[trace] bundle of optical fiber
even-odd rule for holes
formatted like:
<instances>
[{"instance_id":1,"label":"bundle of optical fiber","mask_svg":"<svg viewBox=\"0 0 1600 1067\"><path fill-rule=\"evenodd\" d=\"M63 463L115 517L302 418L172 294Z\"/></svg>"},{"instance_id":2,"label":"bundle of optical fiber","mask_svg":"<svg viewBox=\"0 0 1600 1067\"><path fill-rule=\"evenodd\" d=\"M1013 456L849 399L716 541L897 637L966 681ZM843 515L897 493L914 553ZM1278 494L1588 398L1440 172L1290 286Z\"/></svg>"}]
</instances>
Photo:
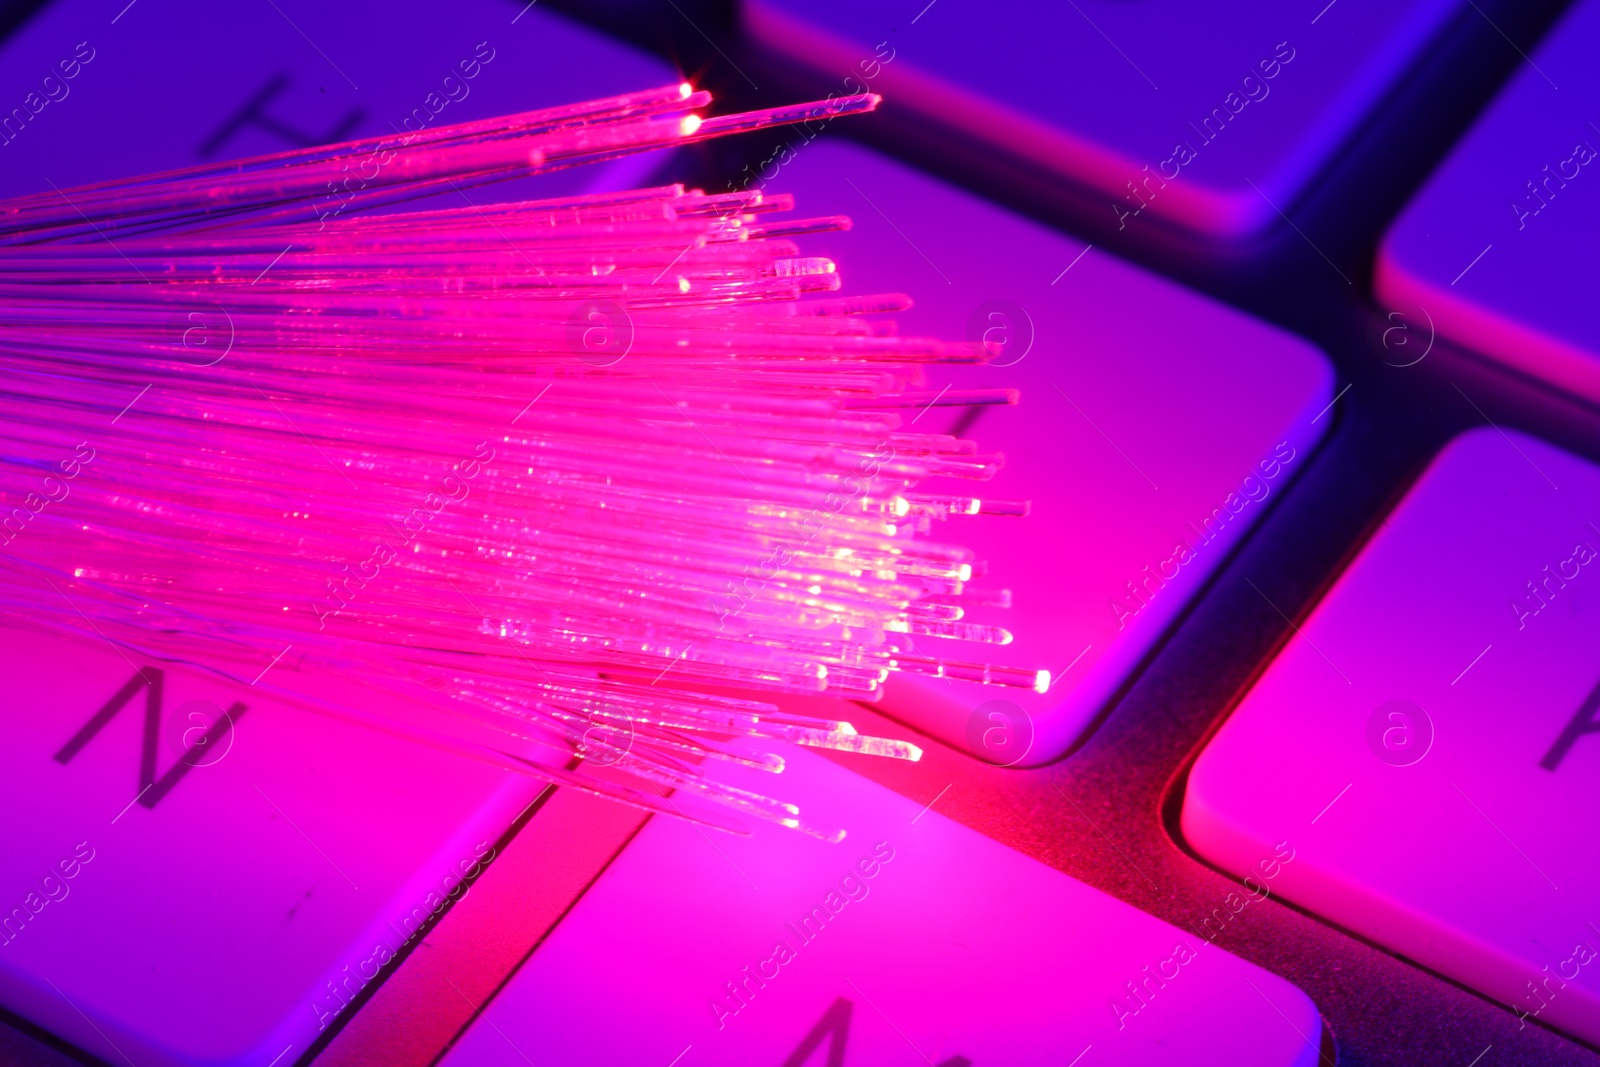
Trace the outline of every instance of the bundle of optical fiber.
<instances>
[{"instance_id":1,"label":"bundle of optical fiber","mask_svg":"<svg viewBox=\"0 0 1600 1067\"><path fill-rule=\"evenodd\" d=\"M544 778L734 830L752 816L831 836L788 804L719 784L716 766L732 760L781 771L781 756L727 743L743 736L915 759L915 745L860 735L846 722L785 713L750 691L872 698L892 670L1042 689L1045 673L935 655L942 638L1006 644L1004 630L962 622L962 595L978 563L967 550L924 536L947 515L1021 514L1025 505L915 490L927 478L987 479L1001 462L968 442L908 425L929 403L1012 403L1005 390L935 395L925 384L928 364L984 362L984 346L897 335L887 314L910 306L902 294L841 298L835 263L802 254L795 237L849 226L846 218L791 219L792 198L760 192L709 194L677 185L536 201L493 202L488 183L745 130L871 110L875 96L701 119L709 95L686 85L501 118L0 201L0 608L7 616L271 690L272 672L318 671L418 693L448 709L446 720L506 739L492 754Z\"/></svg>"}]
</instances>

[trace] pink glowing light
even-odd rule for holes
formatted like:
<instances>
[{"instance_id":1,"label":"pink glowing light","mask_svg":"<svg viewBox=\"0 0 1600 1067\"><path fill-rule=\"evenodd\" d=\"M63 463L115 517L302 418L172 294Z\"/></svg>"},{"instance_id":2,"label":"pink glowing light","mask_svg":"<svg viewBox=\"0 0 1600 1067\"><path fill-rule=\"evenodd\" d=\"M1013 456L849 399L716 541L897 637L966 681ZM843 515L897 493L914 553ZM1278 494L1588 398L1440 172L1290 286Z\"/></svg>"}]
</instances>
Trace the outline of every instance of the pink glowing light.
<instances>
[{"instance_id":1,"label":"pink glowing light","mask_svg":"<svg viewBox=\"0 0 1600 1067\"><path fill-rule=\"evenodd\" d=\"M739 814L812 830L791 805L717 783L719 760L781 769L781 759L730 754L718 742L745 735L914 759L915 745L860 735L846 722L791 715L729 689L871 698L891 670L1041 688L1043 671L945 659L927 650L940 638L1007 643L1005 630L962 623L961 596L976 562L965 549L919 536L945 517L1026 512L1020 503L914 491L928 477L988 478L1002 461L962 439L910 430L901 414L936 403L1014 403L1006 390L950 396L925 388L929 363L986 361L982 345L898 336L880 314L910 306L902 294L841 297L835 263L803 255L795 237L849 227L845 218L788 219L792 199L758 192L714 194L672 186L565 198L379 212L425 196L767 126L872 109L875 96L701 119L709 94L679 85L561 108L114 182L0 203L1 487L13 518L0 537L0 596L9 612L58 631L93 632L127 648L248 682L292 648L296 664L425 693L507 738L502 756L525 770L655 809L735 826ZM573 754L614 771L599 777L567 768Z\"/></svg>"}]
</instances>

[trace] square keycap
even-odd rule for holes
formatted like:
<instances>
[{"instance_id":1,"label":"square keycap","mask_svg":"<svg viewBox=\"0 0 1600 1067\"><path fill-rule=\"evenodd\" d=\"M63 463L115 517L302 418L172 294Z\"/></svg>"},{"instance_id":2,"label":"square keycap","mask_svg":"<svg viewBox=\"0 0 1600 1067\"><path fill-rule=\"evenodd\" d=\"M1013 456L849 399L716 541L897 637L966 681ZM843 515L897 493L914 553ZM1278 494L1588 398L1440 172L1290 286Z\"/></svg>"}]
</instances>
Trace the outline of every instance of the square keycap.
<instances>
[{"instance_id":1,"label":"square keycap","mask_svg":"<svg viewBox=\"0 0 1600 1067\"><path fill-rule=\"evenodd\" d=\"M973 594L1010 590L1011 607L970 605L962 622L1003 627L1015 636L1007 646L916 636L918 655L1052 671L1046 693L902 673L890 675L882 705L891 714L996 763L1038 764L1057 757L1078 739L1251 525L1284 490L1330 422L1331 369L1309 343L859 147L820 139L800 149L768 189L795 193L801 214L850 215L850 232L807 239L807 247L837 260L845 294L907 292L918 302L900 321L901 333L986 341L1000 350L992 366L938 372L928 390L1018 387L1020 406L987 408L967 432L984 452L1003 452L1005 465L990 482L932 481L927 490L1032 503L1027 517L954 517L935 527L931 536L972 547L988 569L970 584ZM947 408L908 413L913 430L950 428Z\"/></svg>"},{"instance_id":2,"label":"square keycap","mask_svg":"<svg viewBox=\"0 0 1600 1067\"><path fill-rule=\"evenodd\" d=\"M0 1001L6 1008L108 1062L155 1065L292 1063L397 956L415 946L417 932L461 894L463 882L492 860L496 841L542 787L526 776L299 707L259 689L146 659L106 643L0 628L0 659L8 679L7 744L0 749L0 805L10 812L0 873ZM382 713L384 700L371 696L365 710Z\"/></svg>"},{"instance_id":3,"label":"square keycap","mask_svg":"<svg viewBox=\"0 0 1600 1067\"><path fill-rule=\"evenodd\" d=\"M1262 232L1293 206L1310 183L1465 5L1456 0L1400 0L1387 4L1317 0L1287 5L1260 0L1200 5L1176 0L1084 0L1066 4L980 3L975 0L744 0L746 30L760 43L825 77L841 93L883 92L890 108L904 108L1011 153L1104 197L1107 215L1121 229L1159 221L1212 238L1239 238Z\"/></svg>"},{"instance_id":4,"label":"square keycap","mask_svg":"<svg viewBox=\"0 0 1600 1067\"><path fill-rule=\"evenodd\" d=\"M1486 428L1460 436L1442 452L1287 644L1204 751L1189 776L1182 814L1183 833L1202 855L1235 874L1254 875L1262 846L1287 839L1298 854L1276 883L1283 897L1543 1022L1593 1042L1600 1041L1600 931L1594 905L1600 890L1600 834L1591 815L1600 762L1600 468L1536 439Z\"/></svg>"},{"instance_id":5,"label":"square keycap","mask_svg":"<svg viewBox=\"0 0 1600 1067\"><path fill-rule=\"evenodd\" d=\"M1418 323L1429 321L1440 335L1593 401L1600 401L1600 326L1594 314L1594 246L1600 235L1600 76L1594 56L1600 41L1600 0L1582 0L1556 25L1492 105L1411 202L1382 242L1376 270L1377 294L1386 307Z\"/></svg>"},{"instance_id":6,"label":"square keycap","mask_svg":"<svg viewBox=\"0 0 1600 1067\"><path fill-rule=\"evenodd\" d=\"M766 823L743 838L655 816L441 1061L444 1067L587 1067L871 1064L886 1067L979 1067L990 1064L1230 1064L1257 1067L1311 1067L1318 1062L1320 1023L1314 1004L1294 985L1131 907L808 752L790 749L782 775L728 771L742 786L797 802L809 819L847 831L837 845Z\"/></svg>"}]
</instances>

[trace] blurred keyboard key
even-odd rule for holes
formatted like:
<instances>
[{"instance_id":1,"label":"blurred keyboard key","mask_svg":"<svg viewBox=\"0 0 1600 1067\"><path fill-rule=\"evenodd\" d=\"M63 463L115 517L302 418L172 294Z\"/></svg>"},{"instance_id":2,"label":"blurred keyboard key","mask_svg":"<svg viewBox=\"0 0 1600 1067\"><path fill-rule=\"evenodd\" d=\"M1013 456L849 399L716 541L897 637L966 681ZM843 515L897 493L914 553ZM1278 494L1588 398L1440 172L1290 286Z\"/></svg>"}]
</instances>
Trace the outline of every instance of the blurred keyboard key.
<instances>
[{"instance_id":1,"label":"blurred keyboard key","mask_svg":"<svg viewBox=\"0 0 1600 1067\"><path fill-rule=\"evenodd\" d=\"M1069 4L984 3L962 0L861 3L856 0L744 0L746 29L758 42L815 72L840 92L882 91L890 109L904 108L997 147L1104 197L1106 220L1124 228L1165 223L1212 238L1241 238L1274 226L1411 67L1466 7L1457 0L1399 0L1389 3L1272 3L1267 0L1200 5L1174 0L1085 0Z\"/></svg>"},{"instance_id":2,"label":"blurred keyboard key","mask_svg":"<svg viewBox=\"0 0 1600 1067\"><path fill-rule=\"evenodd\" d=\"M531 778L323 715L299 710L258 690L142 659L112 646L7 629L0 632L0 660L8 677L7 745L0 747L0 805L10 812L0 890L0 1005L106 1061L141 1065L290 1063L297 1059L374 979L494 856L495 842L542 788Z\"/></svg>"},{"instance_id":3,"label":"blurred keyboard key","mask_svg":"<svg viewBox=\"0 0 1600 1067\"><path fill-rule=\"evenodd\" d=\"M240 5L205 4L195 0L125 0L109 5L89 0L53 0L0 45L0 198L347 139L404 132L668 84L682 80L666 63L533 6L471 0L448 5L311 4L296 0ZM610 188L628 188L661 164L658 153L527 181L528 195L561 195L603 182Z\"/></svg>"},{"instance_id":4,"label":"blurred keyboard key","mask_svg":"<svg viewBox=\"0 0 1600 1067\"><path fill-rule=\"evenodd\" d=\"M1600 468L1533 438L1484 428L1459 437L1444 450L1285 647L1202 754L1188 779L1182 831L1200 853L1230 872L1258 877L1258 853L1271 843L1287 839L1298 854L1274 883L1285 898L1510 1006L1517 1014L1600 1042L1599 832L1592 815L1600 765Z\"/></svg>"},{"instance_id":5,"label":"blurred keyboard key","mask_svg":"<svg viewBox=\"0 0 1600 1067\"><path fill-rule=\"evenodd\" d=\"M766 824L744 838L655 817L447 1053L442 1067L563 1067L857 1064L954 1067L1024 1063L1208 1064L1312 1067L1317 1061L1321 1023L1312 1001L1291 984L810 753L794 749L780 778L745 771L740 784L797 801L809 817L848 831L838 845Z\"/></svg>"},{"instance_id":6,"label":"blurred keyboard key","mask_svg":"<svg viewBox=\"0 0 1600 1067\"><path fill-rule=\"evenodd\" d=\"M962 622L1003 627L1016 636L1007 646L917 636L917 653L965 662L984 661L1053 672L1048 693L906 674L891 675L882 706L889 713L995 763L1033 765L1056 758L1079 738L1251 526L1284 490L1329 424L1332 377L1328 362L1308 343L864 149L819 142L798 153L769 188L794 193L804 213L851 215L853 230L809 239L808 246L838 259L845 293L918 293L918 305L901 317L901 332L984 340L1002 349L992 365L948 374L954 388L1018 387L1021 405L985 408L970 432L982 450L1003 452L1006 465L992 481L928 483L937 491L1032 503L1027 517L954 516L933 534L973 548L988 569L970 584L966 600L1009 593L1010 607L971 605ZM952 409L932 406L914 417L918 429L949 427Z\"/></svg>"},{"instance_id":7,"label":"blurred keyboard key","mask_svg":"<svg viewBox=\"0 0 1600 1067\"><path fill-rule=\"evenodd\" d=\"M1389 308L1418 320L1430 319L1440 335L1593 401L1600 401L1600 326L1594 314L1594 250L1600 227L1600 69L1593 58L1600 43L1600 0L1582 0L1565 15L1400 217L1381 245L1376 278L1379 298Z\"/></svg>"}]
</instances>

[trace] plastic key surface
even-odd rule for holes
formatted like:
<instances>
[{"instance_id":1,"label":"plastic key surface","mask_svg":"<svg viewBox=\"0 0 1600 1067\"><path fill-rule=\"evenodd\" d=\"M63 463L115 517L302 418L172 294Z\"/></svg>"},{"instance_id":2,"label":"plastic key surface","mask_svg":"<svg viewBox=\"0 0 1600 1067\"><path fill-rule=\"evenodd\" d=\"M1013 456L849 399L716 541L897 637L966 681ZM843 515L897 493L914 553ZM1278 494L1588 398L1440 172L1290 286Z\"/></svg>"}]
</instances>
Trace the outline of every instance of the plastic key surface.
<instances>
[{"instance_id":1,"label":"plastic key surface","mask_svg":"<svg viewBox=\"0 0 1600 1067\"><path fill-rule=\"evenodd\" d=\"M0 660L7 677L7 742L0 750L0 802L19 817L8 820L0 883L0 1005L107 1061L141 1065L292 1063L460 891L460 884L493 858L494 843L541 788L525 776L290 705L256 688L141 659L107 644L0 628Z\"/></svg>"},{"instance_id":2,"label":"plastic key surface","mask_svg":"<svg viewBox=\"0 0 1600 1067\"><path fill-rule=\"evenodd\" d=\"M1444 450L1293 637L1204 751L1189 777L1182 817L1183 832L1200 853L1235 874L1251 873L1263 843L1288 839L1298 854L1275 884L1284 897L1530 1016L1591 1042L1600 1041L1599 832L1591 813L1600 764L1600 468L1533 438L1484 428L1459 437Z\"/></svg>"},{"instance_id":3,"label":"plastic key surface","mask_svg":"<svg viewBox=\"0 0 1600 1067\"><path fill-rule=\"evenodd\" d=\"M1241 537L1299 471L1331 418L1332 375L1326 360L1306 342L863 149L819 141L798 154L769 188L794 194L803 215L851 215L852 231L808 238L806 247L838 259L845 294L914 293L918 304L901 318L901 332L987 341L999 349L993 365L947 375L952 390L1018 387L1021 405L987 408L967 432L984 452L1003 452L1006 463L994 480L929 482L927 491L1032 503L1027 517L955 516L931 531L938 538L972 547L988 570L968 585L975 592L1010 591L1011 607L969 606L962 622L1003 627L1016 636L1007 646L915 636L918 655L1052 671L1048 693L900 673L887 680L884 710L995 763L1032 765L1054 759L1077 741ZM918 430L952 426L951 409L935 405L907 415Z\"/></svg>"},{"instance_id":4,"label":"plastic key surface","mask_svg":"<svg viewBox=\"0 0 1600 1067\"><path fill-rule=\"evenodd\" d=\"M1441 335L1593 401L1600 401L1600 326L1594 314L1594 248L1600 232L1600 73L1593 56L1600 43L1600 0L1583 0L1572 7L1402 214L1381 245L1376 277L1379 296L1388 307L1419 322L1430 319Z\"/></svg>"},{"instance_id":5,"label":"plastic key surface","mask_svg":"<svg viewBox=\"0 0 1600 1067\"><path fill-rule=\"evenodd\" d=\"M841 94L869 90L885 93L889 108L907 108L1100 194L1119 229L1152 224L1153 218L1210 238L1235 239L1261 232L1278 220L1456 16L1469 9L1457 0L1280 4L1261 0L1200 5L1174 0L1091 0L1062 4L952 0L864 3L859 0L744 0L745 27L763 45L816 72Z\"/></svg>"},{"instance_id":6,"label":"plastic key surface","mask_svg":"<svg viewBox=\"0 0 1600 1067\"><path fill-rule=\"evenodd\" d=\"M1310 1066L1317 1062L1320 1022L1314 1004L1295 986L806 751L792 750L780 778L744 771L741 784L800 804L808 819L848 831L838 845L766 823L744 839L656 816L448 1052L441 1067L668 1065L853 1064L955 1067L1026 1063L1207 1064Z\"/></svg>"}]
</instances>

